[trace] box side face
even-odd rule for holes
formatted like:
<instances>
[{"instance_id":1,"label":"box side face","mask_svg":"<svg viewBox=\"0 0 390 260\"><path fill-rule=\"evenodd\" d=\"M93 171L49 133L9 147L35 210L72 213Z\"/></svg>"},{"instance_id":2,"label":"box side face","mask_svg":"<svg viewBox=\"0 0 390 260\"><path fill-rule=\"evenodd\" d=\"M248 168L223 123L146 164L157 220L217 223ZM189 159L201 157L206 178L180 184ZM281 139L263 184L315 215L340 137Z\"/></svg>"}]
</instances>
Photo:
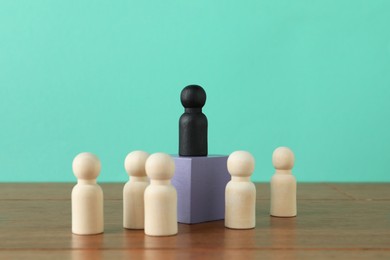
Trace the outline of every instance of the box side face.
<instances>
[{"instance_id":1,"label":"box side face","mask_svg":"<svg viewBox=\"0 0 390 260\"><path fill-rule=\"evenodd\" d=\"M226 185L230 180L230 175L227 170L227 160L228 156L215 156L213 157L201 157L193 159L191 182L191 223L198 223L208 221L219 220L224 219L225 209L225 191Z\"/></svg>"},{"instance_id":2,"label":"box side face","mask_svg":"<svg viewBox=\"0 0 390 260\"><path fill-rule=\"evenodd\" d=\"M191 158L179 157L173 157L175 164L175 172L173 177L171 181L173 186L175 187L177 192L178 214L178 222L183 223L190 223L191 215L191 168L192 162Z\"/></svg>"}]
</instances>

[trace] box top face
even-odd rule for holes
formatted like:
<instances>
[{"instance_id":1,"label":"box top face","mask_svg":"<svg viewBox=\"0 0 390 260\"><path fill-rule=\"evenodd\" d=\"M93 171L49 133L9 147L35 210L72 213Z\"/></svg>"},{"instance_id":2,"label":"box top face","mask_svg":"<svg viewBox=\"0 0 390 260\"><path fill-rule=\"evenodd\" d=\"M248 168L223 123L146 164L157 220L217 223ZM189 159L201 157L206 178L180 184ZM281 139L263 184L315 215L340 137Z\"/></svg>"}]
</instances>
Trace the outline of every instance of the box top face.
<instances>
[{"instance_id":1,"label":"box top face","mask_svg":"<svg viewBox=\"0 0 390 260\"><path fill-rule=\"evenodd\" d=\"M219 155L215 154L206 156L180 156L176 154L172 154L174 155L170 155L175 159L191 160L195 160L199 159L202 160L206 159L223 158L228 157L228 155Z\"/></svg>"}]
</instances>

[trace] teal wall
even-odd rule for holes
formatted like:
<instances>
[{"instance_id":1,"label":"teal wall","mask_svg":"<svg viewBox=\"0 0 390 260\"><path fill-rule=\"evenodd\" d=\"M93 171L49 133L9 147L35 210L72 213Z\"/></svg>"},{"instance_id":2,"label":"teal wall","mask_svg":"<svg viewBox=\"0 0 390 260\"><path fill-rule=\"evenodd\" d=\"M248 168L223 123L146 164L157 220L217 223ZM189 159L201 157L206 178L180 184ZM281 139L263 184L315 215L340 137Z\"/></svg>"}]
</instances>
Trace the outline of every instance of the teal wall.
<instances>
[{"instance_id":1,"label":"teal wall","mask_svg":"<svg viewBox=\"0 0 390 260\"><path fill-rule=\"evenodd\" d=\"M390 0L314 0L190 1L110 1L0 0L0 181L30 181L34 182L75 181L71 168L72 159L79 152L90 151L98 155L103 163L100 181L123 181L127 179L123 167L123 159L129 151L139 149L154 152L176 153L178 144L178 119L183 110L179 101L181 88L192 83L203 85L209 97L204 110L209 120L209 153L227 154L235 150L242 149L252 152L256 159L255 181L268 181L273 173L271 158L273 149L280 145L292 147L296 155L295 173L299 181L390 181L389 163L390 157Z\"/></svg>"}]
</instances>

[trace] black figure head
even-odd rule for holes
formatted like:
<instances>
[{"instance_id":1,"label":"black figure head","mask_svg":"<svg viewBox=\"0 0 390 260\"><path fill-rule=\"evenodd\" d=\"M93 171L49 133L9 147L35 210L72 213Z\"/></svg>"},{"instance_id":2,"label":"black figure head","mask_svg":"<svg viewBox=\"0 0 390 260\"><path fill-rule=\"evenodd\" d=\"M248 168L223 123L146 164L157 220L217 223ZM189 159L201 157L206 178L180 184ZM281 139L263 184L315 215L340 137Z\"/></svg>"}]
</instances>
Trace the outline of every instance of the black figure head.
<instances>
[{"instance_id":1,"label":"black figure head","mask_svg":"<svg viewBox=\"0 0 390 260\"><path fill-rule=\"evenodd\" d=\"M206 101L206 93L202 87L197 85L189 85L184 88L181 93L181 101L182 105L186 108L202 108L204 105Z\"/></svg>"}]
</instances>

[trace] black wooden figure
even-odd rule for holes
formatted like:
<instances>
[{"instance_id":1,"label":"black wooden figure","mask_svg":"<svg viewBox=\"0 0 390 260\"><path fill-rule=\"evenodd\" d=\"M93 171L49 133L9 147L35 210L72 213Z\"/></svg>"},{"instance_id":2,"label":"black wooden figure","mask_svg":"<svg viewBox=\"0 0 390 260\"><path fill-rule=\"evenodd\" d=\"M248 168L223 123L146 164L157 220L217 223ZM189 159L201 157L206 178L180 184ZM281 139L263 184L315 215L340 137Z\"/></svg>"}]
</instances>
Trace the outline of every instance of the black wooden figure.
<instances>
[{"instance_id":1,"label":"black wooden figure","mask_svg":"<svg viewBox=\"0 0 390 260\"><path fill-rule=\"evenodd\" d=\"M181 95L181 102L185 109L185 111L180 118L179 123L179 156L207 156L208 152L207 130L208 126L207 117L202 112L202 108L206 101L206 93L202 87L197 85L189 85L182 90Z\"/></svg>"}]
</instances>

